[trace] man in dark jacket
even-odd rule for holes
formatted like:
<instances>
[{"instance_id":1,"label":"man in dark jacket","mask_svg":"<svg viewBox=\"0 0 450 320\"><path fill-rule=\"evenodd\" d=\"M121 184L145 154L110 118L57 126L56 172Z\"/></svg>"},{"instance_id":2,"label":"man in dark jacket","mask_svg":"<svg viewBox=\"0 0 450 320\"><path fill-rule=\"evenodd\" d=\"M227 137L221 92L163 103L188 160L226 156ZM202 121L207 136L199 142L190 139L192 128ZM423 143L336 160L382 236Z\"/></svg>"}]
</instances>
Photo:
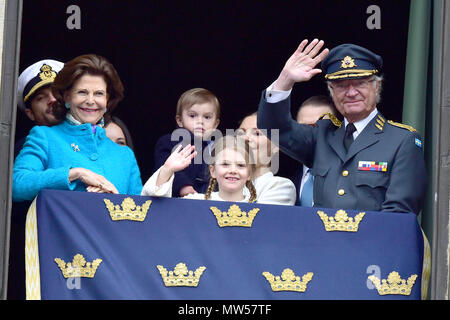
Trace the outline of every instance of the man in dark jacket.
<instances>
[{"instance_id":1,"label":"man in dark jacket","mask_svg":"<svg viewBox=\"0 0 450 320\"><path fill-rule=\"evenodd\" d=\"M258 124L261 129L279 129L279 141L281 150L309 167L313 167L314 185L314 207L320 207L377 211L406 212L419 213L423 205L427 181L422 142L418 133L411 127L386 120L377 110L382 84L381 70L382 66L382 58L365 48L352 44L344 44L336 47L330 51L326 49L322 50L323 42L316 39L310 43L306 40L302 41L298 48L288 60L276 81L262 93L258 114ZM337 109L344 118L342 125L329 120L320 120L315 127L297 123L290 115L290 92L295 83L309 80L324 71L330 93ZM322 69L314 68L322 61Z\"/></svg>"}]
</instances>

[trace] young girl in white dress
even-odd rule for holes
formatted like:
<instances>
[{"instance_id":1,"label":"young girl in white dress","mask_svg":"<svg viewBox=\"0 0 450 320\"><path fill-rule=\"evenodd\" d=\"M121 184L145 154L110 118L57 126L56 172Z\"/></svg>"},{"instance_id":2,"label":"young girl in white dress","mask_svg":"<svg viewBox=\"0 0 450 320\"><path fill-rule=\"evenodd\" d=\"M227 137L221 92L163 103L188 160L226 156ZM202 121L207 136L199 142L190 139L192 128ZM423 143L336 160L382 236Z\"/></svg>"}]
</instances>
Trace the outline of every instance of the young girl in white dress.
<instances>
[{"instance_id":1,"label":"young girl in white dress","mask_svg":"<svg viewBox=\"0 0 450 320\"><path fill-rule=\"evenodd\" d=\"M253 174L255 169L253 158L247 141L229 135L221 138L215 141L211 154L212 164L209 165L210 176L210 182L205 194L200 193L188 194L182 198L195 199L216 200L236 202L256 202L257 196L252 181ZM181 144L172 153L165 162L149 179L144 186L141 195L148 196L152 196L171 197L174 173L184 169L189 165L197 153L194 149L194 146L189 145L182 149ZM217 185L219 191L214 191Z\"/></svg>"}]
</instances>

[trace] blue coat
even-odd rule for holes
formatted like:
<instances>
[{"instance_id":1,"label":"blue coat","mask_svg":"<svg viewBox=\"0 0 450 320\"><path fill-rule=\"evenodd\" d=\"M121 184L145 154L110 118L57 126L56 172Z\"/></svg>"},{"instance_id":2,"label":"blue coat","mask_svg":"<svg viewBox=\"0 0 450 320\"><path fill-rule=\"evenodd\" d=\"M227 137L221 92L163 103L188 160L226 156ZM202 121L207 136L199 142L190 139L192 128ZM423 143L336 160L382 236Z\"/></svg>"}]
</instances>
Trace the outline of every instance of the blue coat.
<instances>
[{"instance_id":1,"label":"blue coat","mask_svg":"<svg viewBox=\"0 0 450 320\"><path fill-rule=\"evenodd\" d=\"M79 180L69 183L69 169L79 167L85 168L103 176L113 184L121 194L139 195L142 190L142 183L139 168L134 153L130 148L116 144L107 137L103 128L97 128L94 136L90 124L84 124L76 126L65 121L60 124L52 127L40 126L33 127L26 139L24 146L15 161L13 171L13 201L32 200L41 189L52 189L86 191L86 185Z\"/></svg>"},{"instance_id":2,"label":"blue coat","mask_svg":"<svg viewBox=\"0 0 450 320\"><path fill-rule=\"evenodd\" d=\"M337 127L329 120L319 120L316 127L299 124L290 116L290 97L272 105L265 100L265 92L263 92L258 111L258 127L262 129L279 129L279 144L282 151L311 168L314 176L314 207L376 211L409 212L419 213L423 205L426 191L427 181L426 169L423 155L422 142L418 134L394 123L385 120L381 113L374 117L351 145L348 154L344 148L343 142L345 130L344 126ZM363 167L364 162L386 163L386 171L378 170L366 171Z\"/></svg>"}]
</instances>

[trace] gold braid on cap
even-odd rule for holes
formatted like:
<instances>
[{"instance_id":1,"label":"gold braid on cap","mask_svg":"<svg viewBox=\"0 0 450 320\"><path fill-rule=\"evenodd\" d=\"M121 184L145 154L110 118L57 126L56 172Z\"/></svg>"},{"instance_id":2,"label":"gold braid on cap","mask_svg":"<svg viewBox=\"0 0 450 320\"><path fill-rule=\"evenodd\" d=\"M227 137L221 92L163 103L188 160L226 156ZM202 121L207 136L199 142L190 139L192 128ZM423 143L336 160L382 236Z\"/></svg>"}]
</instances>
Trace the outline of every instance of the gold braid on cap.
<instances>
[{"instance_id":1,"label":"gold braid on cap","mask_svg":"<svg viewBox=\"0 0 450 320\"><path fill-rule=\"evenodd\" d=\"M349 70L342 70L329 74L325 75L325 79L330 80L342 79L346 78L357 77L367 77L372 75L378 73L378 69L368 70L355 69L351 69Z\"/></svg>"},{"instance_id":2,"label":"gold braid on cap","mask_svg":"<svg viewBox=\"0 0 450 320\"><path fill-rule=\"evenodd\" d=\"M38 75L41 81L40 81L33 86L28 93L24 98L24 102L26 102L38 89L47 84L49 84L53 82L57 74L55 71L53 71L52 67L46 64L45 64L40 68L41 72Z\"/></svg>"}]
</instances>

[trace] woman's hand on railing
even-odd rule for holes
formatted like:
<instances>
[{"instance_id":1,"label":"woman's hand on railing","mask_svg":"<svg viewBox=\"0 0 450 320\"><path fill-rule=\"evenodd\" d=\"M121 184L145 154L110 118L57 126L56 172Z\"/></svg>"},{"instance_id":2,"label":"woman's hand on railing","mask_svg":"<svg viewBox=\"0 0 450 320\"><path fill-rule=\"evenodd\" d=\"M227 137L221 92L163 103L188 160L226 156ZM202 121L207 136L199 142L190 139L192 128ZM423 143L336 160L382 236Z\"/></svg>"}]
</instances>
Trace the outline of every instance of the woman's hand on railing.
<instances>
[{"instance_id":1,"label":"woman's hand on railing","mask_svg":"<svg viewBox=\"0 0 450 320\"><path fill-rule=\"evenodd\" d=\"M86 190L89 192L107 193L111 193L118 194L118 191L114 185L104 177L101 175L97 174L90 170L83 168L73 168L69 170L69 181L71 182L76 180L80 180L87 186Z\"/></svg>"}]
</instances>

